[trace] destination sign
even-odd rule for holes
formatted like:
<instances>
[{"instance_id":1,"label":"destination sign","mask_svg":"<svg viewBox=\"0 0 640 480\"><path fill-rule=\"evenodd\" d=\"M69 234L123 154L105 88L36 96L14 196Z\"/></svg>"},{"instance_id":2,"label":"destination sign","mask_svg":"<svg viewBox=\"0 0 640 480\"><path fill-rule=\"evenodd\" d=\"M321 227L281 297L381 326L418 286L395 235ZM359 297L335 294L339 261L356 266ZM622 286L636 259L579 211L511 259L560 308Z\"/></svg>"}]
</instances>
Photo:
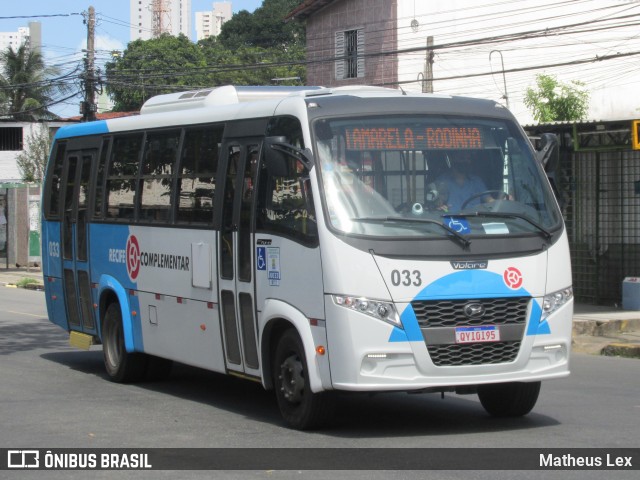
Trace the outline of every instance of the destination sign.
<instances>
[{"instance_id":1,"label":"destination sign","mask_svg":"<svg viewBox=\"0 0 640 480\"><path fill-rule=\"evenodd\" d=\"M351 150L416 150L439 149L457 149L484 148L484 139L479 127L427 127L423 128L405 127L376 127L366 128L345 128L346 142L346 149Z\"/></svg>"}]
</instances>

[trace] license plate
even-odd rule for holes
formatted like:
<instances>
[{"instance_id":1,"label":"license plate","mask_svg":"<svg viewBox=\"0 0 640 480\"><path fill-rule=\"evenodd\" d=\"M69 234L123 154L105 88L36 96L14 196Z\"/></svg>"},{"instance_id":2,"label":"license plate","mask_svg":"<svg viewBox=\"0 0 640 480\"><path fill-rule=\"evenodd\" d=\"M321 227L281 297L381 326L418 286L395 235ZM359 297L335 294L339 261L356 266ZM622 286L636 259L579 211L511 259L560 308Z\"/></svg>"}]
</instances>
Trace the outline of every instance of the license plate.
<instances>
[{"instance_id":1,"label":"license plate","mask_svg":"<svg viewBox=\"0 0 640 480\"><path fill-rule=\"evenodd\" d=\"M495 326L479 326L475 327L456 327L455 330L456 343L460 344L473 343L495 342L500 340L499 329Z\"/></svg>"}]
</instances>

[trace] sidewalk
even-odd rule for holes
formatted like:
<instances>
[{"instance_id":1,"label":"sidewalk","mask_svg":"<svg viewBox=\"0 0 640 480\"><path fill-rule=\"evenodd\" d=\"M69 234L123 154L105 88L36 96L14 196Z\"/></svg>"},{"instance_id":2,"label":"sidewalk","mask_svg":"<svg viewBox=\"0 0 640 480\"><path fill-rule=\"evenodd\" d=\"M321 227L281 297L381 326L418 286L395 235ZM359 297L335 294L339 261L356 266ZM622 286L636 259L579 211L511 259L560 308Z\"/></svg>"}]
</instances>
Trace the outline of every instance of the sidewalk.
<instances>
[{"instance_id":1,"label":"sidewalk","mask_svg":"<svg viewBox=\"0 0 640 480\"><path fill-rule=\"evenodd\" d=\"M573 322L573 351L579 353L640 358L640 311L627 311L615 308L583 304L575 304ZM20 285L24 288L43 290L43 283L42 272L40 268L13 268L7 269L0 267L0 287L16 287ZM27 283L26 279L31 279L35 283Z\"/></svg>"},{"instance_id":2,"label":"sidewalk","mask_svg":"<svg viewBox=\"0 0 640 480\"><path fill-rule=\"evenodd\" d=\"M584 304L575 304L573 320L573 351L583 353L640 358L640 311L634 310L627 310Z\"/></svg>"}]
</instances>

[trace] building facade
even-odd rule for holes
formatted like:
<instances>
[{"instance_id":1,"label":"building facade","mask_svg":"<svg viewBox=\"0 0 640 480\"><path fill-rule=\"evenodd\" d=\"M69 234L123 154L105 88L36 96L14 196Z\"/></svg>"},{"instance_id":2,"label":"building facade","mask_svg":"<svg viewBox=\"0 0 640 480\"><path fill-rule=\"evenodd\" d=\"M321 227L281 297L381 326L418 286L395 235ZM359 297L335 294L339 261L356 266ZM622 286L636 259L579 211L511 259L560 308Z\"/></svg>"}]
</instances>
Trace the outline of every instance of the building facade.
<instances>
[{"instance_id":1,"label":"building facade","mask_svg":"<svg viewBox=\"0 0 640 480\"><path fill-rule=\"evenodd\" d=\"M39 49L42 45L42 27L40 22L29 22L27 27L20 27L17 32L0 32L0 50L6 50L9 46L16 50L23 44L32 49Z\"/></svg>"},{"instance_id":2,"label":"building facade","mask_svg":"<svg viewBox=\"0 0 640 480\"><path fill-rule=\"evenodd\" d=\"M191 0L130 0L130 23L133 25L131 31L131 40L148 40L159 36L164 33L176 36L182 33L189 38L191 38Z\"/></svg>"},{"instance_id":3,"label":"building facade","mask_svg":"<svg viewBox=\"0 0 640 480\"><path fill-rule=\"evenodd\" d=\"M232 2L213 2L213 11L197 12L195 14L195 19L196 39L199 41L210 37L219 35L221 31L222 25L232 17Z\"/></svg>"},{"instance_id":4,"label":"building facade","mask_svg":"<svg viewBox=\"0 0 640 480\"><path fill-rule=\"evenodd\" d=\"M385 55L385 52L395 52L398 40L395 27L397 22L397 0L355 0L343 1L319 0L313 1L307 0L289 14L288 19L306 20L307 50L307 85L340 86L363 84L396 84L398 77L398 63L395 55Z\"/></svg>"},{"instance_id":5,"label":"building facade","mask_svg":"<svg viewBox=\"0 0 640 480\"><path fill-rule=\"evenodd\" d=\"M553 75L562 85L580 81L590 98L587 118L602 120L638 117L640 107L637 92L640 87L640 78L637 73L637 58L640 42L636 27L626 22L628 3L614 0L585 0L579 5L574 2L559 4L553 0L524 0L508 3L471 0L304 0L286 17L289 21L299 19L307 22L307 84L333 86L355 84L372 84L412 91L476 97L495 100L506 105L523 124L534 123L534 118L525 101L527 89L536 86L536 74Z\"/></svg>"}]
</instances>

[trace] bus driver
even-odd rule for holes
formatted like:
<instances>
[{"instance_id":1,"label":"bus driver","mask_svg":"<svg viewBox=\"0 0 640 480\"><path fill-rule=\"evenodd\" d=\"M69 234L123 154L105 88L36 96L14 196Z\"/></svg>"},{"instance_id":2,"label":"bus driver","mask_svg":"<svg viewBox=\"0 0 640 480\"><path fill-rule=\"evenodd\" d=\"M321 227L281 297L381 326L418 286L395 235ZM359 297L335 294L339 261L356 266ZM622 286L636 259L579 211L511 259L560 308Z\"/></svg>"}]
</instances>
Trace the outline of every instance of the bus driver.
<instances>
[{"instance_id":1,"label":"bus driver","mask_svg":"<svg viewBox=\"0 0 640 480\"><path fill-rule=\"evenodd\" d=\"M487 191L486 183L477 175L471 173L471 152L462 150L453 153L449 155L449 160L451 168L439 177L436 182L441 204L437 209L447 212L456 212L461 210L463 206L480 204L482 202L488 202L493 198L489 195L473 198L474 196ZM464 203L471 198L467 205Z\"/></svg>"}]
</instances>

